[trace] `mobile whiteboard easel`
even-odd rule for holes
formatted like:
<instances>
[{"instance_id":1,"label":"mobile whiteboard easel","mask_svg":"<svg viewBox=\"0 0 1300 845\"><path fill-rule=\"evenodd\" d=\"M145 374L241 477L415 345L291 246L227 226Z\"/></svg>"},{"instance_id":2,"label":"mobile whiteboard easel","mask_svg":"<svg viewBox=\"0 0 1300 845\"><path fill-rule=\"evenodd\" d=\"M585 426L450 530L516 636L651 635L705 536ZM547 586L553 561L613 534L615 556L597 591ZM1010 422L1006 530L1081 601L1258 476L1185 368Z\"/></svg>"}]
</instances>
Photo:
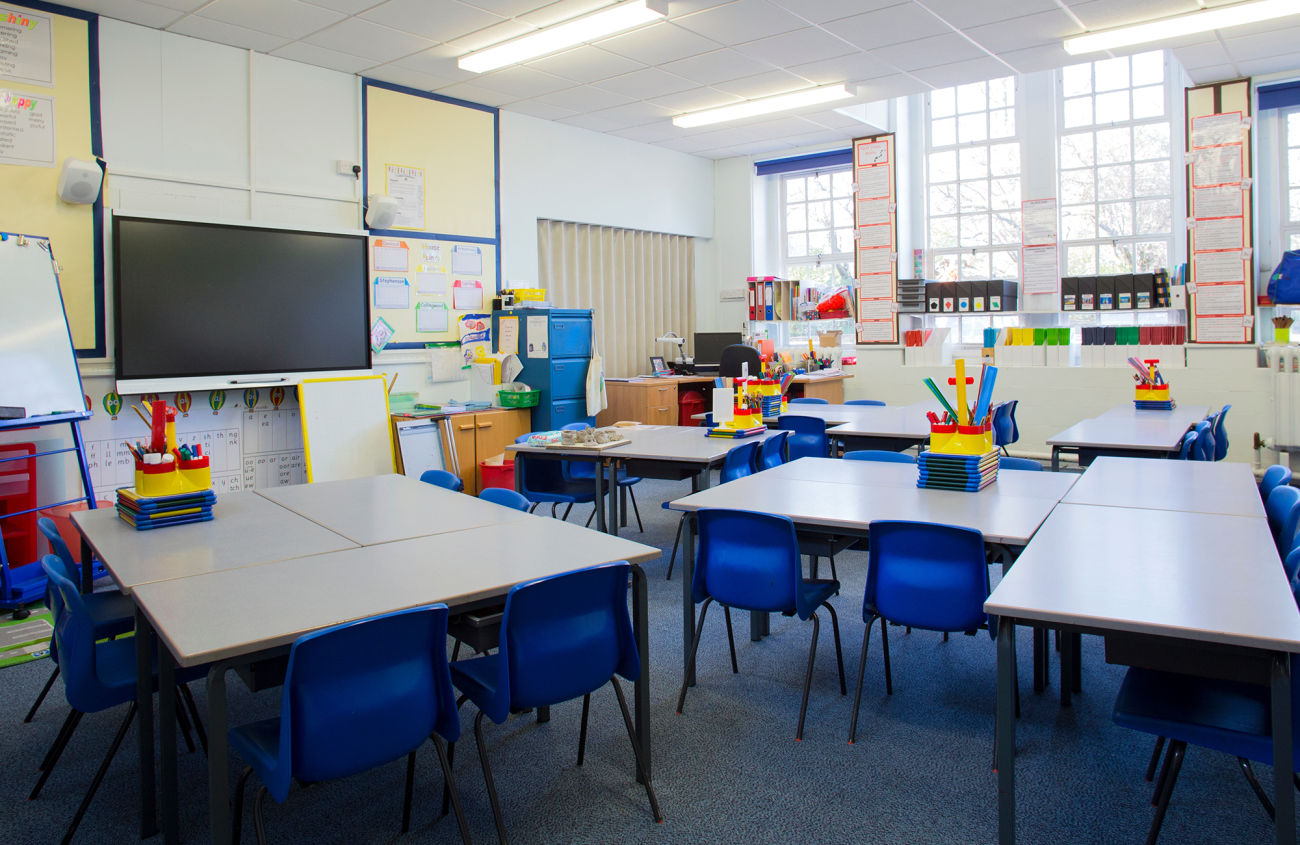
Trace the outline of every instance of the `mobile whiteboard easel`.
<instances>
[{"instance_id":1,"label":"mobile whiteboard easel","mask_svg":"<svg viewBox=\"0 0 1300 845\"><path fill-rule=\"evenodd\" d=\"M383 374L368 376L303 380L298 389L308 483L312 483L396 473L386 380Z\"/></svg>"}]
</instances>

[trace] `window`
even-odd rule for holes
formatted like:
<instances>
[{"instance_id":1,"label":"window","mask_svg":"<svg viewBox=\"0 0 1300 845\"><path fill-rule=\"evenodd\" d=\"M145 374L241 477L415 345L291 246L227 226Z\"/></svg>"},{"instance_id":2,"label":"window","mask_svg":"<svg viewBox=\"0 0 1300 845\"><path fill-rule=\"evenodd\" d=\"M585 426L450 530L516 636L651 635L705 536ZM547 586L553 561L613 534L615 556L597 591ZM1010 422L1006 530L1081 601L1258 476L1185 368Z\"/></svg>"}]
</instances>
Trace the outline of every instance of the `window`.
<instances>
[{"instance_id":1,"label":"window","mask_svg":"<svg viewBox=\"0 0 1300 845\"><path fill-rule=\"evenodd\" d=\"M781 276L801 281L801 289L815 288L822 293L828 293L838 287L854 285L854 222L852 168L847 166L841 169L787 174L781 177ZM805 341L819 331L842 329L845 346L852 346L855 340L853 319L845 319L803 324L795 323L788 326L791 342Z\"/></svg>"},{"instance_id":2,"label":"window","mask_svg":"<svg viewBox=\"0 0 1300 845\"><path fill-rule=\"evenodd\" d=\"M1157 51L1062 68L1058 76L1060 238L1065 249L1065 276L1146 272L1167 267L1173 253L1172 224L1171 114L1165 54Z\"/></svg>"},{"instance_id":3,"label":"window","mask_svg":"<svg viewBox=\"0 0 1300 845\"><path fill-rule=\"evenodd\" d=\"M1281 240L1287 250L1300 249L1300 108L1281 112L1281 118L1283 137L1282 169L1286 194L1282 202L1284 211L1281 229Z\"/></svg>"},{"instance_id":4,"label":"window","mask_svg":"<svg viewBox=\"0 0 1300 845\"><path fill-rule=\"evenodd\" d=\"M928 240L934 279L948 281L963 279L1018 279L1021 232L1021 160L1016 77L1003 78L933 91L927 99L927 130Z\"/></svg>"}]
</instances>

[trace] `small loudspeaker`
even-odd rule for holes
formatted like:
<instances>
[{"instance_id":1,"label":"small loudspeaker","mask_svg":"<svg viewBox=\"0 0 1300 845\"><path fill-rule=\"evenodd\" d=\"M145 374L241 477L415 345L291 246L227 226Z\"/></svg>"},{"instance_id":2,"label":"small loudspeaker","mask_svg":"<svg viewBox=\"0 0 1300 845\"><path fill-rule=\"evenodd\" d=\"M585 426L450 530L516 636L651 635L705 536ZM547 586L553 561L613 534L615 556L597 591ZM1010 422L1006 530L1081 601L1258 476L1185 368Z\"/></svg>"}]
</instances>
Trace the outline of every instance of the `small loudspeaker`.
<instances>
[{"instance_id":1,"label":"small loudspeaker","mask_svg":"<svg viewBox=\"0 0 1300 845\"><path fill-rule=\"evenodd\" d=\"M70 204L91 204L98 198L102 184L103 172L96 162L66 158L63 163L57 185L57 193L60 199Z\"/></svg>"},{"instance_id":2,"label":"small loudspeaker","mask_svg":"<svg viewBox=\"0 0 1300 845\"><path fill-rule=\"evenodd\" d=\"M396 221L398 213L398 201L390 196L375 194L368 198L369 208L365 217L366 226L371 229L385 230L391 228Z\"/></svg>"}]
</instances>

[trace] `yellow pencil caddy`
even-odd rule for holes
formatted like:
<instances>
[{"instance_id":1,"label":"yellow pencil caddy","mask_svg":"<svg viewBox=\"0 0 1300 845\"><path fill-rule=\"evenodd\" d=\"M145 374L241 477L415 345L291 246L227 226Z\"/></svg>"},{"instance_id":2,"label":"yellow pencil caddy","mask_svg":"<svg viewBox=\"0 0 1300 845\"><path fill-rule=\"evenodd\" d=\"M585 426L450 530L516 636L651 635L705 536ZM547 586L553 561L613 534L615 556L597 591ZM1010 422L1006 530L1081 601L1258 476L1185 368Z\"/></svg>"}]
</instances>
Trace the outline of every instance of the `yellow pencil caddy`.
<instances>
[{"instance_id":1,"label":"yellow pencil caddy","mask_svg":"<svg viewBox=\"0 0 1300 845\"><path fill-rule=\"evenodd\" d=\"M1169 385L1165 384L1159 385L1137 385L1135 388L1135 401L1142 402L1167 402L1170 398Z\"/></svg>"},{"instance_id":2,"label":"yellow pencil caddy","mask_svg":"<svg viewBox=\"0 0 1300 845\"><path fill-rule=\"evenodd\" d=\"M995 449L991 426L931 425L930 450L933 454L983 455Z\"/></svg>"},{"instance_id":3,"label":"yellow pencil caddy","mask_svg":"<svg viewBox=\"0 0 1300 845\"><path fill-rule=\"evenodd\" d=\"M138 495L149 497L171 496L211 489L211 474L208 456L183 461L178 454L173 453L176 459L172 463L148 464L138 461L135 465L135 490Z\"/></svg>"}]
</instances>

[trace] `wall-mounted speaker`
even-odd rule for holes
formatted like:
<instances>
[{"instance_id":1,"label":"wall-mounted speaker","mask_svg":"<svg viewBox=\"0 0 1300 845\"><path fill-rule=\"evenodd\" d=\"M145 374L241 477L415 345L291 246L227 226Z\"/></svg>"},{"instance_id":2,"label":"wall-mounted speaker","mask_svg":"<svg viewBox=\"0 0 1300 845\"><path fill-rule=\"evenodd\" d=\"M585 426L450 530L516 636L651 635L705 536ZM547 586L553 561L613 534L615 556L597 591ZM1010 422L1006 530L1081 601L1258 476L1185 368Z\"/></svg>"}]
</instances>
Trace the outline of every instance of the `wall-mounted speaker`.
<instances>
[{"instance_id":1,"label":"wall-mounted speaker","mask_svg":"<svg viewBox=\"0 0 1300 845\"><path fill-rule=\"evenodd\" d=\"M396 221L398 213L398 203L396 199L385 195L372 194L368 199L368 210L365 217L366 226L371 229L385 230L391 228Z\"/></svg>"},{"instance_id":2,"label":"wall-mounted speaker","mask_svg":"<svg viewBox=\"0 0 1300 845\"><path fill-rule=\"evenodd\" d=\"M97 162L80 160L70 157L64 159L56 189L59 198L70 204L93 204L100 193L103 177L103 172Z\"/></svg>"}]
</instances>

